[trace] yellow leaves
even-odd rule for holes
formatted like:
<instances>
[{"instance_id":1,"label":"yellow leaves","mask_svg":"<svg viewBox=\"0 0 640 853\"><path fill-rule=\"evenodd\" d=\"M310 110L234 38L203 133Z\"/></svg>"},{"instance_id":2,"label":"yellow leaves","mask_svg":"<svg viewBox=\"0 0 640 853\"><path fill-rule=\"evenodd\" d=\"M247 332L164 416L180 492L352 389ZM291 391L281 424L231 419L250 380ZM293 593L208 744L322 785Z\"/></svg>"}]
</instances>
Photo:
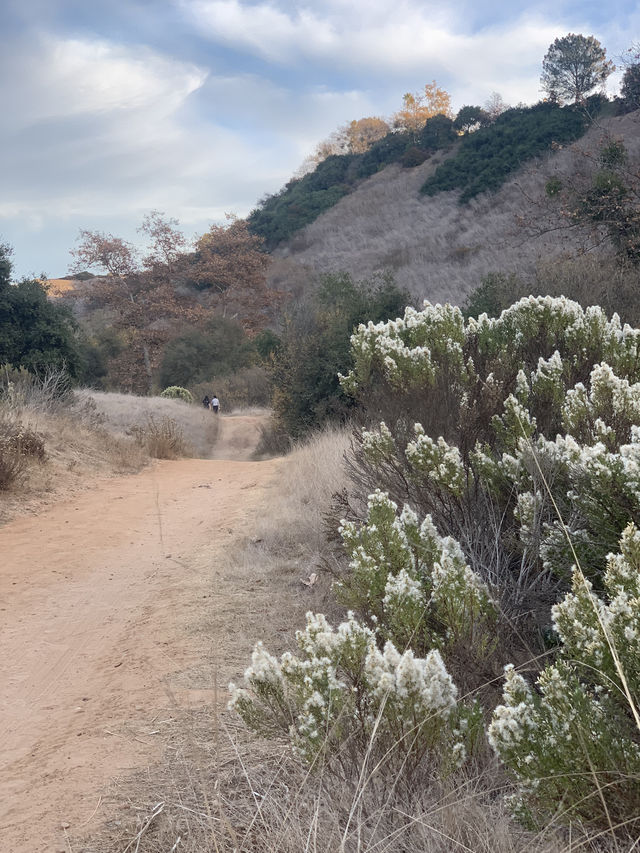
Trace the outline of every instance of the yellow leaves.
<instances>
[{"instance_id":1,"label":"yellow leaves","mask_svg":"<svg viewBox=\"0 0 640 853\"><path fill-rule=\"evenodd\" d=\"M351 121L346 127L346 133L349 152L356 154L364 153L370 148L373 143L382 138L390 132L390 126L385 120L379 117L368 117Z\"/></svg>"},{"instance_id":2,"label":"yellow leaves","mask_svg":"<svg viewBox=\"0 0 640 853\"><path fill-rule=\"evenodd\" d=\"M435 79L431 82L425 85L423 92L407 93L403 96L403 108L396 113L393 118L394 127L411 133L415 136L422 128L428 119L440 114L453 118L451 107L451 97L447 91L437 86Z\"/></svg>"}]
</instances>

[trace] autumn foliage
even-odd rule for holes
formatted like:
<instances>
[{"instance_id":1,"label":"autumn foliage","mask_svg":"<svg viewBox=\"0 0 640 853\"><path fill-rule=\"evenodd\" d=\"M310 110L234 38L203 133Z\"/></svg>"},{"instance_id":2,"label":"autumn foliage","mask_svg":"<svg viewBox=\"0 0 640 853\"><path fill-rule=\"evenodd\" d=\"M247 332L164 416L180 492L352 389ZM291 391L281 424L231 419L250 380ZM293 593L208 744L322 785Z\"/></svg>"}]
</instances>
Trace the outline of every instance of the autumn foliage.
<instances>
[{"instance_id":1,"label":"autumn foliage","mask_svg":"<svg viewBox=\"0 0 640 853\"><path fill-rule=\"evenodd\" d=\"M451 97L445 90L437 86L434 79L431 83L426 84L422 92L412 93L406 93L403 97L403 106L393 117L394 128L411 133L415 138L428 119L437 115L444 115L453 119L451 107Z\"/></svg>"},{"instance_id":2,"label":"autumn foliage","mask_svg":"<svg viewBox=\"0 0 640 853\"><path fill-rule=\"evenodd\" d=\"M270 313L281 296L266 286L268 257L262 250L262 239L248 232L247 223L230 215L227 225L214 225L190 247L175 221L154 210L145 218L139 231L147 236L149 243L142 260L132 244L111 234L81 230L78 245L72 252L75 270L93 270L100 275L74 295L100 318L103 336L108 331L110 342L107 367L110 384L122 390L146 393L153 387L167 344L188 330L198 331L213 316L230 316L250 333L255 333L268 324Z\"/></svg>"}]
</instances>

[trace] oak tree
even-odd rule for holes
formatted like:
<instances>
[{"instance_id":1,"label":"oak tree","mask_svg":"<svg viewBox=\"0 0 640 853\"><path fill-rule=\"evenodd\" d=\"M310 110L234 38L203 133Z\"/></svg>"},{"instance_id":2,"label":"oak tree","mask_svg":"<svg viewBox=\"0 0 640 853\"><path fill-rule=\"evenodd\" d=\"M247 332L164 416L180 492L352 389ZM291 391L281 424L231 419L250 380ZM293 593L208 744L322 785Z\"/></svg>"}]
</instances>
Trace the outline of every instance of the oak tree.
<instances>
[{"instance_id":1,"label":"oak tree","mask_svg":"<svg viewBox=\"0 0 640 853\"><path fill-rule=\"evenodd\" d=\"M141 226L138 231L145 234L149 240L149 253L144 259L144 265L150 269L164 267L168 275L172 274L175 263L188 246L188 242L184 235L178 228L178 220L171 218L166 218L163 212L153 210L145 217Z\"/></svg>"}]
</instances>

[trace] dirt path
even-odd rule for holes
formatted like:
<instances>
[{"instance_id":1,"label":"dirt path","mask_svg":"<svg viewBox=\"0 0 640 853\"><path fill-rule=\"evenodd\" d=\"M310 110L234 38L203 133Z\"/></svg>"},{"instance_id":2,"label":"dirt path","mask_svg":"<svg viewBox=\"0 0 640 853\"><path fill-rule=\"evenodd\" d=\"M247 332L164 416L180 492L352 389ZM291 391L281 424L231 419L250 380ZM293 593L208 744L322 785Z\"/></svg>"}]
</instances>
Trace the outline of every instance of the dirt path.
<instances>
[{"instance_id":1,"label":"dirt path","mask_svg":"<svg viewBox=\"0 0 640 853\"><path fill-rule=\"evenodd\" d=\"M224 611L231 603L212 593L211 577L224 559L224 547L250 527L252 512L264 498L280 461L252 462L227 460L159 462L137 475L103 482L96 489L56 505L35 518L19 519L0 529L0 832L3 850L29 853L70 850L67 835L91 830L103 787L114 776L158 759L153 712L173 702L187 704L202 698L170 683L172 675L197 664L202 650L188 626L195 610L202 605ZM246 433L248 424L233 425L231 417L222 422L223 455L243 454L247 446L234 432ZM132 733L130 721L145 721Z\"/></svg>"}]
</instances>

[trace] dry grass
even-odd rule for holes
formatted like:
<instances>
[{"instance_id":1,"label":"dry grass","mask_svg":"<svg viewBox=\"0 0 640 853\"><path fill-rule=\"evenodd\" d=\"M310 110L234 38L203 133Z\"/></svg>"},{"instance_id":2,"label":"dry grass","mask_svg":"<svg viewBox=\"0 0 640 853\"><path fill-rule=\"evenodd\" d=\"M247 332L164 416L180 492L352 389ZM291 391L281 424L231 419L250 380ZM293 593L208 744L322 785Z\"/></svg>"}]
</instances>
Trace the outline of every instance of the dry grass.
<instances>
[{"instance_id":1,"label":"dry grass","mask_svg":"<svg viewBox=\"0 0 640 853\"><path fill-rule=\"evenodd\" d=\"M90 410L76 407L70 401L53 409L21 404L10 408L5 403L0 407L3 420L10 419L19 434L35 436L44 449L42 453L21 454L22 463L20 475L9 490L0 493L0 524L19 514L36 512L55 500L87 487L97 478L138 471L148 462L149 456L130 438L116 436L101 427Z\"/></svg>"},{"instance_id":2,"label":"dry grass","mask_svg":"<svg viewBox=\"0 0 640 853\"><path fill-rule=\"evenodd\" d=\"M441 193L433 197L420 196L419 189L441 160L436 157L411 170L392 165L364 182L362 186L293 237L289 244L275 253L283 259L273 269L274 281L282 288L295 291L295 279L305 278L302 267L318 272L345 271L360 279L380 270L390 270L399 285L404 286L419 300L448 301L460 305L488 272L514 272L524 279L533 281L536 265L541 261L562 253L574 253L585 248L585 236L571 231L562 238L556 231L534 239L518 223L518 218L535 211L545 197L544 187L551 175L571 175L582 158L579 152L593 148L605 128L624 139L634 163L640 155L637 113L607 120L578 143L549 157L534 161L495 194L485 193L463 206L457 204L457 192Z\"/></svg>"},{"instance_id":3,"label":"dry grass","mask_svg":"<svg viewBox=\"0 0 640 853\"><path fill-rule=\"evenodd\" d=\"M82 400L92 400L105 428L116 435L124 436L133 434L136 429L148 430L150 419L159 424L170 420L175 424L175 428L182 434L187 450L191 455L203 458L210 457L217 433L218 424L213 414L200 405L186 403L180 400L157 397L138 397L134 395L84 390L78 393Z\"/></svg>"}]
</instances>

